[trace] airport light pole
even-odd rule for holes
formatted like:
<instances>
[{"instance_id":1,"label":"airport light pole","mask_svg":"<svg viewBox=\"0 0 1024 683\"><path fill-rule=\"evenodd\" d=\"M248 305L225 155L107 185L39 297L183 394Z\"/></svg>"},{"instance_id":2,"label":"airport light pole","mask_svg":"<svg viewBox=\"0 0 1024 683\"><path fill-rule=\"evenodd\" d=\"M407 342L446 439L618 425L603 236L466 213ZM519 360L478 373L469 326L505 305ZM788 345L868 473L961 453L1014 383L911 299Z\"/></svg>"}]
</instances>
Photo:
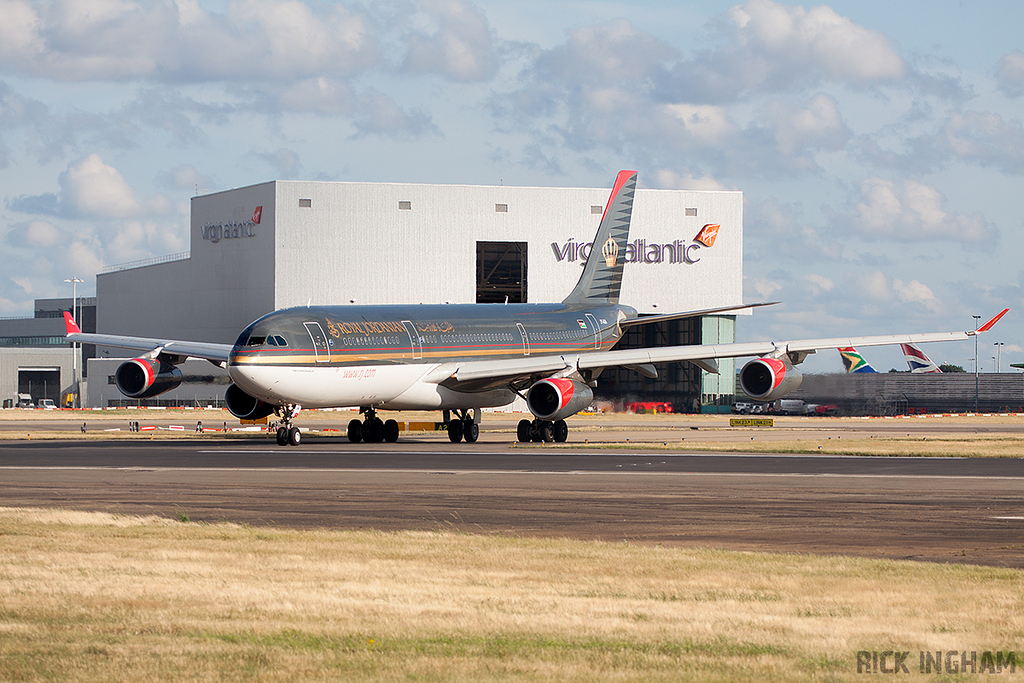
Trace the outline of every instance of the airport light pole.
<instances>
[{"instance_id":1,"label":"airport light pole","mask_svg":"<svg viewBox=\"0 0 1024 683\"><path fill-rule=\"evenodd\" d=\"M975 343L975 406L974 411L976 415L978 413L979 397L979 366L978 343L978 339L977 334L974 335ZM981 317L980 315L973 315L975 322L974 328L976 331L979 326Z\"/></svg>"},{"instance_id":2,"label":"airport light pole","mask_svg":"<svg viewBox=\"0 0 1024 683\"><path fill-rule=\"evenodd\" d=\"M72 408L79 408L79 392L77 368L78 347L76 342L72 342L73 358L73 397ZM77 307L77 284L85 281L76 277L63 280L73 284L73 296L72 315L76 323L80 322Z\"/></svg>"},{"instance_id":3,"label":"airport light pole","mask_svg":"<svg viewBox=\"0 0 1024 683\"><path fill-rule=\"evenodd\" d=\"M996 371L998 374L1001 370L1001 347L1006 344L1002 342L995 342L994 345L996 348Z\"/></svg>"}]
</instances>

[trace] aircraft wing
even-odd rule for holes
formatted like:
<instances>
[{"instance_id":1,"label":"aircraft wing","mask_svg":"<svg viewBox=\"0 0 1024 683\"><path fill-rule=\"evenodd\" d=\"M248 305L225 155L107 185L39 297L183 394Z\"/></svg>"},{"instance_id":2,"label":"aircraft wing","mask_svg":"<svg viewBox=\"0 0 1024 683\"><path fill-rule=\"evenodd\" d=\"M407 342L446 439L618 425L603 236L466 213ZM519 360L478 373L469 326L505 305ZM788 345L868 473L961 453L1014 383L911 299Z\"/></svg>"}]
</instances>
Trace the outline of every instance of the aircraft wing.
<instances>
[{"instance_id":1,"label":"aircraft wing","mask_svg":"<svg viewBox=\"0 0 1024 683\"><path fill-rule=\"evenodd\" d=\"M204 359L217 364L227 362L232 348L231 344L222 344L174 340L158 338L148 338L90 333L83 333L67 311L64 315L68 341L129 349L149 353L153 352Z\"/></svg>"},{"instance_id":2,"label":"aircraft wing","mask_svg":"<svg viewBox=\"0 0 1024 683\"><path fill-rule=\"evenodd\" d=\"M503 379L508 381L534 376L548 376L566 371L585 370L619 366L632 366L638 369L657 363L692 361L711 371L716 371L713 359L752 356L789 356L793 363L801 363L805 356L820 349L832 349L850 346L861 347L913 343L966 340L991 328L1010 309L1005 309L976 330L956 332L945 332L830 338L773 342L769 341L705 345L686 345L592 352L575 355L543 356L481 361L470 361L442 366L432 379L446 384L485 383L489 380Z\"/></svg>"}]
</instances>

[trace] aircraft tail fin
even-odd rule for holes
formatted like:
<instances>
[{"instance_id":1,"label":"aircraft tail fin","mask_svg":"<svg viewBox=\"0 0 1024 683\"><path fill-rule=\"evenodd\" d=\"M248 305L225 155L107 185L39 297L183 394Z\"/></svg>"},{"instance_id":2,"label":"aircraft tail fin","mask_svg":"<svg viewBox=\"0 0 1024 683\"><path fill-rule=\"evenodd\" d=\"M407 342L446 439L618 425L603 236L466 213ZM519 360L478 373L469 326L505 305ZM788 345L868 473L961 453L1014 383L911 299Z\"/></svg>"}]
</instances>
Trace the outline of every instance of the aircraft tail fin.
<instances>
[{"instance_id":1,"label":"aircraft tail fin","mask_svg":"<svg viewBox=\"0 0 1024 683\"><path fill-rule=\"evenodd\" d=\"M905 343L901 345L906 360L912 373L942 373L941 369L916 345L909 343Z\"/></svg>"},{"instance_id":2,"label":"aircraft tail fin","mask_svg":"<svg viewBox=\"0 0 1024 683\"><path fill-rule=\"evenodd\" d=\"M618 303L621 289L621 283L637 176L637 171L622 170L618 174L581 276L576 286L563 302L567 305L595 306Z\"/></svg>"},{"instance_id":3,"label":"aircraft tail fin","mask_svg":"<svg viewBox=\"0 0 1024 683\"><path fill-rule=\"evenodd\" d=\"M63 314L66 326L66 334L81 333L81 330L78 325L73 318L70 312L64 311Z\"/></svg>"},{"instance_id":4,"label":"aircraft tail fin","mask_svg":"<svg viewBox=\"0 0 1024 683\"><path fill-rule=\"evenodd\" d=\"M848 373L878 373L863 357L854 347L846 347L837 349Z\"/></svg>"}]
</instances>

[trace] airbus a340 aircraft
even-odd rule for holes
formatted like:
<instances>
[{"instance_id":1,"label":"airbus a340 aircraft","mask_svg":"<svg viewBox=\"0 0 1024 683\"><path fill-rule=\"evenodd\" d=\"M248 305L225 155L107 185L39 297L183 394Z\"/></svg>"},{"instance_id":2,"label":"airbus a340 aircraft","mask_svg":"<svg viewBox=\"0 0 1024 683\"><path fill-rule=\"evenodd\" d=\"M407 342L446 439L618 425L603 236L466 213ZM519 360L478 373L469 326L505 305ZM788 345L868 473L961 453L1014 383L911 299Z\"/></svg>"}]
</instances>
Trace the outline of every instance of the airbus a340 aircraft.
<instances>
[{"instance_id":1,"label":"airbus a340 aircraft","mask_svg":"<svg viewBox=\"0 0 1024 683\"><path fill-rule=\"evenodd\" d=\"M623 366L656 377L655 363L688 361L717 373L717 358L756 356L740 372L741 387L754 400L771 401L797 389L802 377L796 366L817 349L967 339L990 328L1007 310L973 331L790 341L675 346L611 351L628 327L767 305L756 304L642 317L619 300L637 172L619 172L578 284L560 304L508 304L324 306L289 308L267 314L243 329L234 345L82 333L67 312L67 340L145 351L117 368L115 379L120 392L135 399L155 396L179 386L183 378L177 365L189 358L205 359L228 370L232 382L225 395L229 412L242 419L259 419L276 413L280 418L277 443L297 445L302 437L293 420L300 407L359 407L365 419L350 421L347 435L352 442L395 442L400 432L396 420L380 420L377 410L443 410L451 441L477 441L481 408L506 405L523 395L535 419L518 423L518 440L565 441L569 430L565 420L593 402L593 388L604 367Z\"/></svg>"}]
</instances>

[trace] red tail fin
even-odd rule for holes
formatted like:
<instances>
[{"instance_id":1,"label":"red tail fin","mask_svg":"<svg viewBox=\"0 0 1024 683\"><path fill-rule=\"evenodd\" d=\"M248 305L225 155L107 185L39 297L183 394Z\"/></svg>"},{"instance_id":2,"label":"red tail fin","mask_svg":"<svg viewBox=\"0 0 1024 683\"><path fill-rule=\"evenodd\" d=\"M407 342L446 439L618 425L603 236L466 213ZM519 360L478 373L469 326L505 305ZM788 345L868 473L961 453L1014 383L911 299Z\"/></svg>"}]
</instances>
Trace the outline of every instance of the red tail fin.
<instances>
[{"instance_id":1,"label":"red tail fin","mask_svg":"<svg viewBox=\"0 0 1024 683\"><path fill-rule=\"evenodd\" d=\"M65 320L66 328L66 334L78 333L82 332L78 325L74 320L70 312L65 311L63 314Z\"/></svg>"}]
</instances>

